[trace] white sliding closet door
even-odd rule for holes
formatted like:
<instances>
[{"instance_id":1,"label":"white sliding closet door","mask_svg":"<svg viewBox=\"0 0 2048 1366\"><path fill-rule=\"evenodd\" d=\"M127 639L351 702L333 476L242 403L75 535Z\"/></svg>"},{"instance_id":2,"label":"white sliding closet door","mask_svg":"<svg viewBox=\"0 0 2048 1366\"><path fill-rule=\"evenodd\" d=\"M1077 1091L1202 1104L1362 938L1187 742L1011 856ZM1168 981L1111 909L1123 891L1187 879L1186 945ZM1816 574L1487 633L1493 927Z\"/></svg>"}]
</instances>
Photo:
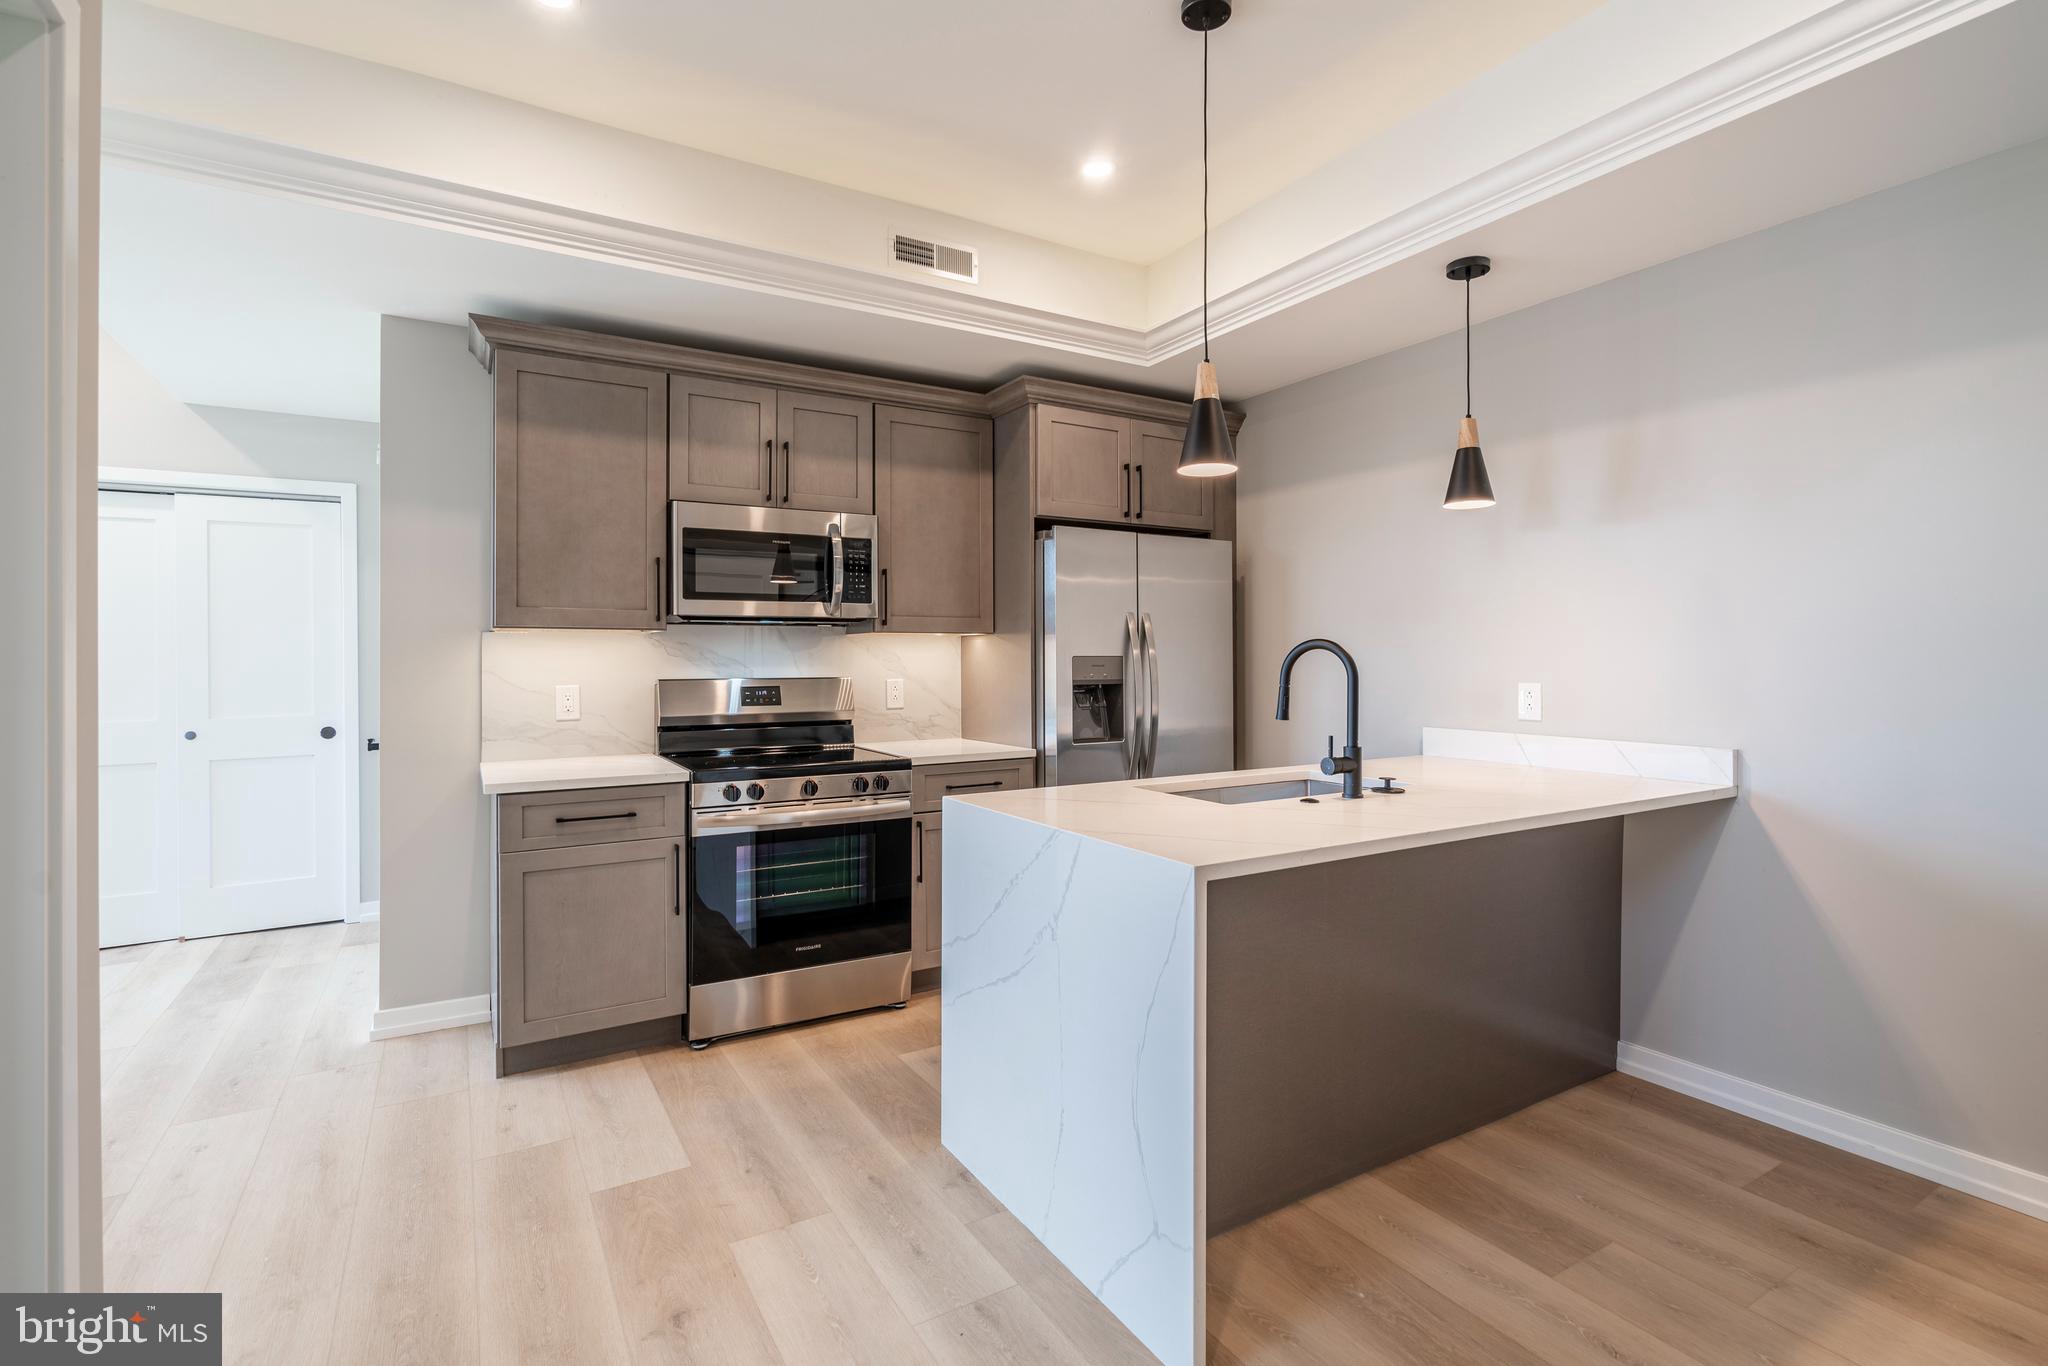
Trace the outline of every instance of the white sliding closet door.
<instances>
[{"instance_id":1,"label":"white sliding closet door","mask_svg":"<svg viewBox=\"0 0 2048 1366\"><path fill-rule=\"evenodd\" d=\"M340 640L343 620L339 507L334 503L179 493L177 503L178 681L182 918L185 936L205 936L344 918L345 764L350 758Z\"/></svg>"},{"instance_id":2,"label":"white sliding closet door","mask_svg":"<svg viewBox=\"0 0 2048 1366\"><path fill-rule=\"evenodd\" d=\"M178 811L175 584L176 529L173 495L104 491L99 494L98 542L100 944L105 947L174 938L181 934L178 877Z\"/></svg>"}]
</instances>

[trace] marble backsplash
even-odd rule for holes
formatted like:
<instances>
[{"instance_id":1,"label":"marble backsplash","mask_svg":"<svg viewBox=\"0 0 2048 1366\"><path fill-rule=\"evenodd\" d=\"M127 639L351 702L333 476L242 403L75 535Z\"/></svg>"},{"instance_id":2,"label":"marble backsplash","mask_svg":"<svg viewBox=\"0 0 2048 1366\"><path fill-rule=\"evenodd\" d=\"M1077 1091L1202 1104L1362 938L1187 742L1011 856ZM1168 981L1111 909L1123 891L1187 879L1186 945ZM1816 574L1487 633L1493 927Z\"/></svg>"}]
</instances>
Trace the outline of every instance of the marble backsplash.
<instances>
[{"instance_id":1,"label":"marble backsplash","mask_svg":"<svg viewBox=\"0 0 2048 1366\"><path fill-rule=\"evenodd\" d=\"M486 762L653 751L656 725L655 681L664 677L837 676L854 680L856 735L871 740L950 738L960 735L960 636L852 633L821 627L684 624L656 633L593 631L496 631L483 633L481 656L482 759ZM554 719L555 687L573 683L580 689L581 720L560 723ZM892 711L885 706L888 678L905 680L905 707Z\"/></svg>"}]
</instances>

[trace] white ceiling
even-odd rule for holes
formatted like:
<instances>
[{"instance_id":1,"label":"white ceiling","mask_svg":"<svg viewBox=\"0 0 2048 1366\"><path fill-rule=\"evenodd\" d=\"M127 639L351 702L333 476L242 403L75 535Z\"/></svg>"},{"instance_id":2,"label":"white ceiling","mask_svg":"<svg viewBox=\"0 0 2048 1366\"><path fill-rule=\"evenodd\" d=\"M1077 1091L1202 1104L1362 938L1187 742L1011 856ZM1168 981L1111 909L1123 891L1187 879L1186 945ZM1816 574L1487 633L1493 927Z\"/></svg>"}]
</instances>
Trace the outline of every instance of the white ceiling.
<instances>
[{"instance_id":1,"label":"white ceiling","mask_svg":"<svg viewBox=\"0 0 2048 1366\"><path fill-rule=\"evenodd\" d=\"M1186 352L1148 367L506 242L398 219L114 166L103 177L103 316L107 330L185 402L375 420L379 313L458 323L472 310L985 386L1028 371L1169 392L1183 391L1191 370ZM1484 223L1433 248L1217 337L1214 350L1229 398L1241 399L1456 329L1462 296L1442 278L1442 262L1470 251L1493 255L1497 269L1475 289L1475 316L1482 321L2006 148L2048 137L2048 83L2038 80L2032 55L2048 49L2048 4L2015 4L1561 194Z\"/></svg>"},{"instance_id":2,"label":"white ceiling","mask_svg":"<svg viewBox=\"0 0 2048 1366\"><path fill-rule=\"evenodd\" d=\"M585 0L565 12L518 0L155 0L162 7L453 82L597 122L1135 262L1152 262L1199 233L1199 37L1179 25L1177 0L871 0L857 4L788 0ZM1212 37L1213 216L1224 220L1597 7L1598 0L1241 0L1230 24ZM1115 158L1119 173L1104 186L1083 184L1077 167L1097 151Z\"/></svg>"},{"instance_id":3,"label":"white ceiling","mask_svg":"<svg viewBox=\"0 0 2048 1366\"><path fill-rule=\"evenodd\" d=\"M420 212L379 194L409 192L403 179L329 180L319 156L288 158L285 173L241 176L238 144L201 141L198 161L129 161L107 167L102 221L102 321L112 335L185 402L375 420L380 313L457 323L479 311L987 387L1025 371L1185 393L1193 334L1176 325L1151 333L1095 331L1128 344L1090 350L1054 324L1076 320L1024 310L940 318L832 276L818 286L692 269L631 250L611 251L576 217L560 240L528 229L557 222L545 204L537 217L501 219L492 205L458 212L436 199ZM1359 268L1283 299L1270 280L1219 293L1215 352L1229 399L1245 398L1455 329L1459 296L1442 278L1442 262L1473 251L1493 255L1497 269L1474 294L1481 321L2048 134L2048 83L2038 80L2037 54L2048 50L2048 3L1978 4L1948 11L1957 21L1866 63L1641 154L1627 152L1565 187L1508 195L1497 178L1426 223L1414 215L1391 218L1392 244ZM444 132L491 137L489 125L451 117ZM1577 142L1565 149L1574 167L1585 163Z\"/></svg>"}]
</instances>

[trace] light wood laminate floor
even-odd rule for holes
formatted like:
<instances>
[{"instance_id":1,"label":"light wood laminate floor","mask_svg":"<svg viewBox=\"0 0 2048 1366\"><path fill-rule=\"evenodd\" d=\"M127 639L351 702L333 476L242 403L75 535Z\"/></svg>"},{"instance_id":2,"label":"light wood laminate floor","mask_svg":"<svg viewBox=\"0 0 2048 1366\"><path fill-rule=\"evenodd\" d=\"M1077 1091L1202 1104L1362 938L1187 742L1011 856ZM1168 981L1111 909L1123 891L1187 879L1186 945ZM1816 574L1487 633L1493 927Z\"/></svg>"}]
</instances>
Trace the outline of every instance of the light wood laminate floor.
<instances>
[{"instance_id":1,"label":"light wood laminate floor","mask_svg":"<svg viewBox=\"0 0 2048 1366\"><path fill-rule=\"evenodd\" d=\"M378 950L373 925L331 925L103 953L107 1275L110 1288L225 1291L227 1359L255 1363L890 1363L1140 1364L1151 1357L937 1144L937 1001L725 1043L699 1055L676 1046L497 1081L484 1026L368 1043ZM1210 1357L1218 1363L1492 1363L1869 1366L2048 1362L2048 1225L1641 1083L1613 1075L1233 1231L1210 1243Z\"/></svg>"}]
</instances>

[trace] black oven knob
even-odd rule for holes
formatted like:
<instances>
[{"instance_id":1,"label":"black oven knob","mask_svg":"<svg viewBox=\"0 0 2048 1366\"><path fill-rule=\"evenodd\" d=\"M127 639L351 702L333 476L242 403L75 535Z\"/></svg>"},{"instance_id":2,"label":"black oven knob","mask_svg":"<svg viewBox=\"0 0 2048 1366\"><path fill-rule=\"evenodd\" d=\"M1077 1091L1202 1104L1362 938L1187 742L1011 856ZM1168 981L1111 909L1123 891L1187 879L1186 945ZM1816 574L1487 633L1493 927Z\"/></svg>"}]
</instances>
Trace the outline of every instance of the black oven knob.
<instances>
[{"instance_id":1,"label":"black oven knob","mask_svg":"<svg viewBox=\"0 0 2048 1366\"><path fill-rule=\"evenodd\" d=\"M764 787L758 783L751 783L747 786L746 795L750 800L759 801L765 797L766 793Z\"/></svg>"},{"instance_id":2,"label":"black oven knob","mask_svg":"<svg viewBox=\"0 0 2048 1366\"><path fill-rule=\"evenodd\" d=\"M856 776L851 781L851 785L854 792L861 793L868 791L870 784L868 779L864 776Z\"/></svg>"},{"instance_id":3,"label":"black oven knob","mask_svg":"<svg viewBox=\"0 0 2048 1366\"><path fill-rule=\"evenodd\" d=\"M801 785L800 791L802 796L808 798L817 796L819 789L819 785L815 780L805 779Z\"/></svg>"},{"instance_id":4,"label":"black oven knob","mask_svg":"<svg viewBox=\"0 0 2048 1366\"><path fill-rule=\"evenodd\" d=\"M736 784L728 784L723 787L721 794L726 801L731 802L739 800L742 791Z\"/></svg>"},{"instance_id":5,"label":"black oven knob","mask_svg":"<svg viewBox=\"0 0 2048 1366\"><path fill-rule=\"evenodd\" d=\"M876 790L881 791L886 791L890 785L890 781L886 775L879 775L874 778L873 783Z\"/></svg>"}]
</instances>

